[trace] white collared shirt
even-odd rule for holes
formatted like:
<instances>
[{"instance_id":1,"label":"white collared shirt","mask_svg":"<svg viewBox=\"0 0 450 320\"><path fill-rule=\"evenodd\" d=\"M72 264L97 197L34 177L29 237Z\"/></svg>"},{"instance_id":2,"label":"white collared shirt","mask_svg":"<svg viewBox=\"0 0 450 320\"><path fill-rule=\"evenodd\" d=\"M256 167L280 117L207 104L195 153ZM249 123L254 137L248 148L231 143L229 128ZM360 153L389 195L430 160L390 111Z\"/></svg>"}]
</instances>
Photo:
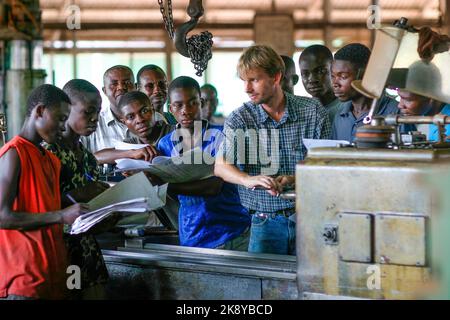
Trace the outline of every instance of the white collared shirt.
<instances>
[{"instance_id":1,"label":"white collared shirt","mask_svg":"<svg viewBox=\"0 0 450 320\"><path fill-rule=\"evenodd\" d=\"M159 121L163 121L164 123L168 124L168 122L164 116L164 115L158 112L155 112L154 119L155 122Z\"/></svg>"},{"instance_id":2,"label":"white collared shirt","mask_svg":"<svg viewBox=\"0 0 450 320\"><path fill-rule=\"evenodd\" d=\"M87 137L81 137L81 141L85 148L92 153L105 149L110 148L114 148L117 142L121 142L132 136L125 124L121 123L113 114L110 107L105 108L107 109L101 111L99 115L98 127L94 133Z\"/></svg>"}]
</instances>

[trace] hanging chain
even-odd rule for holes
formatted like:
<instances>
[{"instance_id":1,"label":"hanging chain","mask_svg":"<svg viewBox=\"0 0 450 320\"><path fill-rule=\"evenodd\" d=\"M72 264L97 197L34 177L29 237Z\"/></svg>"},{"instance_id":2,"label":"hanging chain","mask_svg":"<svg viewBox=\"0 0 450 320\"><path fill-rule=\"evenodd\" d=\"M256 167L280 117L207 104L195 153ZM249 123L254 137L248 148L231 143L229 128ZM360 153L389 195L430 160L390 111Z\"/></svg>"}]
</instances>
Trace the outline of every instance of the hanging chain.
<instances>
[{"instance_id":1,"label":"hanging chain","mask_svg":"<svg viewBox=\"0 0 450 320\"><path fill-rule=\"evenodd\" d=\"M170 39L174 39L174 25L172 9L172 0L168 0L167 3L167 13L166 15L165 9L164 0L158 0L158 2L163 19L165 27L167 31L170 38Z\"/></svg>"},{"instance_id":2,"label":"hanging chain","mask_svg":"<svg viewBox=\"0 0 450 320\"><path fill-rule=\"evenodd\" d=\"M189 56L196 70L196 75L200 77L207 68L208 61L211 59L212 55L211 49L213 44L212 40L213 36L210 32L205 31L198 35L194 35L186 39L186 43L188 51ZM172 0L167 0L167 14L165 6L164 0L158 0L158 2L163 19L165 28L167 31L170 39L174 39L174 25L172 9Z\"/></svg>"},{"instance_id":3,"label":"hanging chain","mask_svg":"<svg viewBox=\"0 0 450 320\"><path fill-rule=\"evenodd\" d=\"M186 40L187 47L188 51L191 61L194 65L194 68L197 70L196 75L201 77L203 72L207 69L207 65L212 56L211 48L213 44L212 40L213 36L209 31L205 31L198 35L194 35L187 39Z\"/></svg>"}]
</instances>

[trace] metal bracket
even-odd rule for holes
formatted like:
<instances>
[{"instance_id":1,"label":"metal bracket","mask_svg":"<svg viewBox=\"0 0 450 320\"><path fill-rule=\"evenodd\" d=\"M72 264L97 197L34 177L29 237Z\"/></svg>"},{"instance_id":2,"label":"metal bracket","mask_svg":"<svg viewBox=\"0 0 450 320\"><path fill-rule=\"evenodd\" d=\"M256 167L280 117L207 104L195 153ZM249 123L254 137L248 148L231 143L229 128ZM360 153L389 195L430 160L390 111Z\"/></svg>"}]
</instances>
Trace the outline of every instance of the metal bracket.
<instances>
[{"instance_id":1,"label":"metal bracket","mask_svg":"<svg viewBox=\"0 0 450 320\"><path fill-rule=\"evenodd\" d=\"M0 113L0 147L4 144L6 143L6 136L7 128L6 121L6 117L5 115Z\"/></svg>"},{"instance_id":2,"label":"metal bracket","mask_svg":"<svg viewBox=\"0 0 450 320\"><path fill-rule=\"evenodd\" d=\"M326 245L337 245L338 243L338 226L335 224L328 224L324 226L322 236L324 241Z\"/></svg>"}]
</instances>

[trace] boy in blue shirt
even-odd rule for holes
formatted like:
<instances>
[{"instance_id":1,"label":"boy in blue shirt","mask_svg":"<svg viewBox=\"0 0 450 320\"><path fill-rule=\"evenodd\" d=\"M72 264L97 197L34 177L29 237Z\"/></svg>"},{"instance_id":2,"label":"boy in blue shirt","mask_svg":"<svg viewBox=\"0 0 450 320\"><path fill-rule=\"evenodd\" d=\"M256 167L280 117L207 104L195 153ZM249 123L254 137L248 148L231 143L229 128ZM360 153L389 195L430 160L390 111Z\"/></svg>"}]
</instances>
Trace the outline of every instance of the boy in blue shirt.
<instances>
[{"instance_id":1,"label":"boy in blue shirt","mask_svg":"<svg viewBox=\"0 0 450 320\"><path fill-rule=\"evenodd\" d=\"M371 105L371 100L354 89L351 85L352 81L362 79L364 73L368 63L371 52L369 48L359 43L351 43L338 50L335 54L331 69L331 76L334 94L340 100L341 104L332 124L332 139L353 142L356 134L357 128L363 125L364 118L368 115ZM384 94L378 101L378 106L377 115L383 116L398 113L398 102Z\"/></svg>"},{"instance_id":2,"label":"boy in blue shirt","mask_svg":"<svg viewBox=\"0 0 450 320\"><path fill-rule=\"evenodd\" d=\"M168 192L177 194L180 202L179 219L179 228L180 244L184 246L238 250L247 252L249 236L249 228L251 220L249 213L241 204L236 186L225 182L216 176L202 180L185 183L169 184ZM221 126L212 125L200 118L200 113L202 104L200 86L193 78L182 76L173 80L169 87L169 107L177 122L176 130L162 138L157 146L158 151L164 156L175 156L180 155L194 148L199 147L204 151L204 157L215 157L223 138Z\"/></svg>"}]
</instances>

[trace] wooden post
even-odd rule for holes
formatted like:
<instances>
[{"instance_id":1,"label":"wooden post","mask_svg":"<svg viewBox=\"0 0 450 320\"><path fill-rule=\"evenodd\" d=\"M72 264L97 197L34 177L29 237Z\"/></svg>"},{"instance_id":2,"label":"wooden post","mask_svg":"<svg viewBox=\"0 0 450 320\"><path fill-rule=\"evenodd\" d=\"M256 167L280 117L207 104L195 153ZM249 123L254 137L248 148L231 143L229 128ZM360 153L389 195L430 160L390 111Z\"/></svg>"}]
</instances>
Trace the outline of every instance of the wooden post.
<instances>
[{"instance_id":1,"label":"wooden post","mask_svg":"<svg viewBox=\"0 0 450 320\"><path fill-rule=\"evenodd\" d=\"M295 49L294 46L294 23L292 15L284 14L271 15L265 14L256 14L254 21L254 39L256 44L265 44L269 45L279 54L287 55L292 57Z\"/></svg>"}]
</instances>

